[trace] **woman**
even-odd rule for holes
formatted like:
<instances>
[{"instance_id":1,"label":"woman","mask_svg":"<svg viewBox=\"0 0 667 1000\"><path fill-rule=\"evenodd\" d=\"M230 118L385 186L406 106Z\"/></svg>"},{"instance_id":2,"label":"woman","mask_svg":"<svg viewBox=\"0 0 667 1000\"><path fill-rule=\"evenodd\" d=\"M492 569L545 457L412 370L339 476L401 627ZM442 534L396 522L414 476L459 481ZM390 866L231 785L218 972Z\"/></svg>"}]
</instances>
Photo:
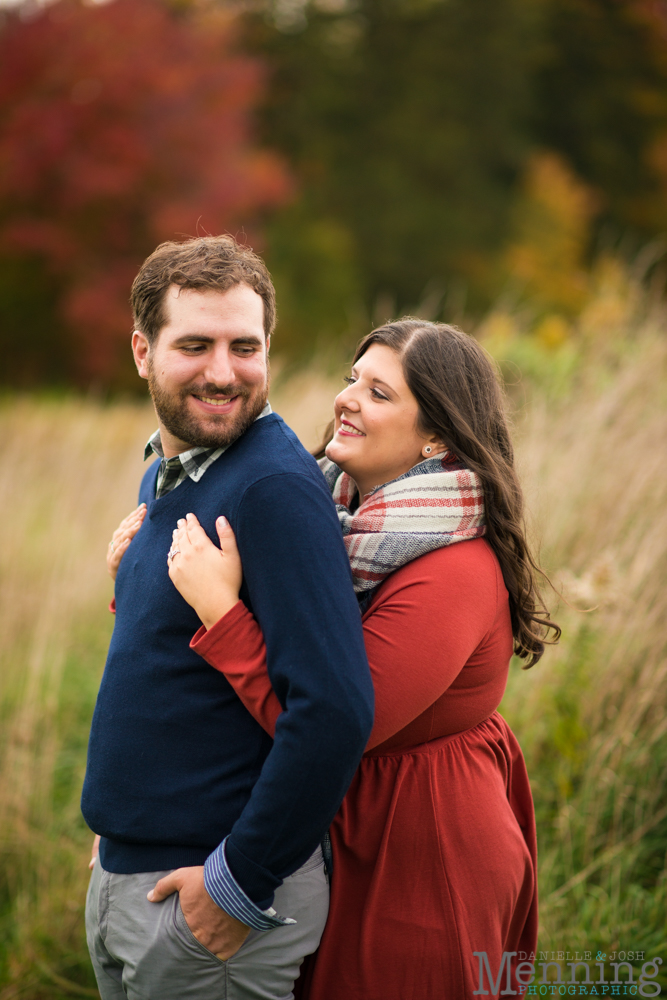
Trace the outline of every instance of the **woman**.
<instances>
[{"instance_id":1,"label":"woman","mask_svg":"<svg viewBox=\"0 0 667 1000\"><path fill-rule=\"evenodd\" d=\"M376 329L359 344L347 388L336 397L334 431L321 464L336 500L362 610L365 641L376 692L376 720L367 751L331 829L333 869L329 918L319 951L300 979L301 995L316 1000L454 1000L494 986L480 985L480 973L498 978L504 952L529 954L537 947L536 856L532 799L521 751L506 722L497 714L513 649L531 665L543 654L546 629L559 633L541 605L522 524L522 505L500 389L492 365L476 342L455 328L408 319ZM178 523L169 557L170 577L204 622L192 645L214 668L223 671L253 715L271 732L281 707L269 684L260 629L239 598L242 570L231 529L219 523L221 549L211 543L192 515ZM514 964L510 981L517 990Z\"/></svg>"}]
</instances>

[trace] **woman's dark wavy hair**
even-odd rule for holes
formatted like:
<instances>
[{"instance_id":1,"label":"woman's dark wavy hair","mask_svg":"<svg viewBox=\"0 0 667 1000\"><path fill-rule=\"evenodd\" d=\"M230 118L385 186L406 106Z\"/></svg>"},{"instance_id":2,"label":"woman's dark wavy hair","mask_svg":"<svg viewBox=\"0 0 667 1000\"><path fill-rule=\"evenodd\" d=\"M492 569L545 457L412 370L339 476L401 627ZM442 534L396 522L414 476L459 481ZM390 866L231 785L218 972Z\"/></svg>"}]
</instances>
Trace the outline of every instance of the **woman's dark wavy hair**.
<instances>
[{"instance_id":1,"label":"woman's dark wavy hair","mask_svg":"<svg viewBox=\"0 0 667 1000\"><path fill-rule=\"evenodd\" d=\"M526 660L525 668L533 666L543 655L545 644L557 642L562 631L551 619L539 593L538 576L546 578L533 557L526 536L522 493L516 472L503 392L493 363L476 340L454 327L407 317L375 329L360 342L355 353L354 364L374 344L386 345L400 356L407 384L419 404L419 431L434 435L479 476L484 492L486 520L486 537L498 558L509 595L515 654ZM331 424L324 443L315 454L320 458L333 433Z\"/></svg>"}]
</instances>

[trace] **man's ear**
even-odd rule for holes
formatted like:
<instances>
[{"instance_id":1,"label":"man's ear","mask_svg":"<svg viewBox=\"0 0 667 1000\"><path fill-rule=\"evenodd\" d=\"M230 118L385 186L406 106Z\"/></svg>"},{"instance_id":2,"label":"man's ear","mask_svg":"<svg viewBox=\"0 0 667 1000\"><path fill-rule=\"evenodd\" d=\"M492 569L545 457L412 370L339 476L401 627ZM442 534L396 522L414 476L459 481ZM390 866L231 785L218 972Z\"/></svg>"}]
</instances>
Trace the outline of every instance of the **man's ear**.
<instances>
[{"instance_id":1,"label":"man's ear","mask_svg":"<svg viewBox=\"0 0 667 1000\"><path fill-rule=\"evenodd\" d=\"M268 356L270 348L271 336L272 335L268 335L267 337L266 335L266 352L267 356Z\"/></svg>"},{"instance_id":2,"label":"man's ear","mask_svg":"<svg viewBox=\"0 0 667 1000\"><path fill-rule=\"evenodd\" d=\"M132 349L135 362L139 376L145 379L148 378L148 358L150 347L148 340L141 331L135 330L132 335Z\"/></svg>"}]
</instances>

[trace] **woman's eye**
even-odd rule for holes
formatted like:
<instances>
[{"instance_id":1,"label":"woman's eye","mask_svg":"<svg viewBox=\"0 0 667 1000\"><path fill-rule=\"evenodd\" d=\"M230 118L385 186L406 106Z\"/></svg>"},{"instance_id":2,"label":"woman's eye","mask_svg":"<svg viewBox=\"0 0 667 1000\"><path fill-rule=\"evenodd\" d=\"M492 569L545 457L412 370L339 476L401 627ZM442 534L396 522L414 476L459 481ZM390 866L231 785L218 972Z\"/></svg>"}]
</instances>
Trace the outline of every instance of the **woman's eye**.
<instances>
[{"instance_id":1,"label":"woman's eye","mask_svg":"<svg viewBox=\"0 0 667 1000\"><path fill-rule=\"evenodd\" d=\"M374 398L381 400L386 401L388 397L387 397L379 391L375 387L371 388L371 393Z\"/></svg>"},{"instance_id":2,"label":"woman's eye","mask_svg":"<svg viewBox=\"0 0 667 1000\"><path fill-rule=\"evenodd\" d=\"M343 378L343 381L347 383L348 385L352 384L356 382L356 379L352 376L347 376Z\"/></svg>"}]
</instances>

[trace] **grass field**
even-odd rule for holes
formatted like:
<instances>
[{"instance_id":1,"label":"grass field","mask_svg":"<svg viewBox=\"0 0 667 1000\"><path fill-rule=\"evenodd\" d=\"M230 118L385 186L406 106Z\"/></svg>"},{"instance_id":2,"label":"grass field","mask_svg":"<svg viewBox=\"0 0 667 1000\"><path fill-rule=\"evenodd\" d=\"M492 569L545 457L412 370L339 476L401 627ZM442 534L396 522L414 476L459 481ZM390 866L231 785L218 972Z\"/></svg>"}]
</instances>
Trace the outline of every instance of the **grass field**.
<instances>
[{"instance_id":1,"label":"grass field","mask_svg":"<svg viewBox=\"0 0 667 1000\"><path fill-rule=\"evenodd\" d=\"M552 950L641 951L666 958L665 914L667 910L667 660L665 653L667 538L667 480L665 476L667 320L644 299L606 332L590 321L567 338L530 335L516 317L491 317L483 335L507 376L514 407L518 456L529 504L531 529L546 567L570 604L550 602L564 630L563 642L528 673L513 665L503 710L522 742L533 784L539 828L542 914L540 948ZM91 836L78 812L88 728L112 624L107 608L112 589L103 564L108 537L120 518L135 505L144 443L155 423L150 407L126 402L107 406L81 399L7 398L0 407L0 447L4 472L0 487L0 713L0 1000L97 996L83 937L83 910ZM326 422L338 377L307 370L275 386L273 405L311 446Z\"/></svg>"}]
</instances>

